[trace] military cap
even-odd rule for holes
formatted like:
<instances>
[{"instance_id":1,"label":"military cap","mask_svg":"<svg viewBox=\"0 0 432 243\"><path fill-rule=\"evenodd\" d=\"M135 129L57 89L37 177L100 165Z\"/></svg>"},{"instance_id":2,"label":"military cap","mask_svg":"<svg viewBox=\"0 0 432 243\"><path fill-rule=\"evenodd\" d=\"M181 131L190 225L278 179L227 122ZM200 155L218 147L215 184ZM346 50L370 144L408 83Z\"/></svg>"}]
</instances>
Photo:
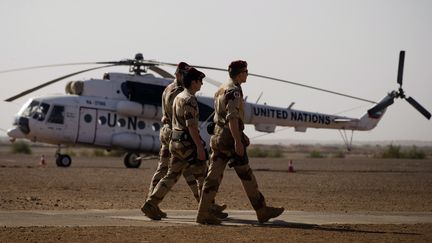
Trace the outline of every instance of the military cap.
<instances>
[{"instance_id":1,"label":"military cap","mask_svg":"<svg viewBox=\"0 0 432 243\"><path fill-rule=\"evenodd\" d=\"M185 75L184 79L185 83L186 81L201 80L205 77L205 74L203 72L199 71L196 69L192 67L188 69Z\"/></svg>"},{"instance_id":2,"label":"military cap","mask_svg":"<svg viewBox=\"0 0 432 243\"><path fill-rule=\"evenodd\" d=\"M179 72L183 74L191 67L186 63L184 62L180 62L177 66L177 68L176 72Z\"/></svg>"}]
</instances>

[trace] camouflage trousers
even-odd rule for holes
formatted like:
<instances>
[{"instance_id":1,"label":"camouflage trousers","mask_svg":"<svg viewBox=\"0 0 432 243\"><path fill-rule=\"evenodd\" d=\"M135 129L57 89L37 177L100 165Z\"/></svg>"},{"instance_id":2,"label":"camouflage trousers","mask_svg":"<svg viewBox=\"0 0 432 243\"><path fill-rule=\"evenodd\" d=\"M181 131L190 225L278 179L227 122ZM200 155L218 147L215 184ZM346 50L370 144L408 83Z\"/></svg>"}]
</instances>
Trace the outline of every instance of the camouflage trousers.
<instances>
[{"instance_id":1,"label":"camouflage trousers","mask_svg":"<svg viewBox=\"0 0 432 243\"><path fill-rule=\"evenodd\" d=\"M228 150L219 148L222 148L214 141L217 140L217 136L212 136L211 142L212 152L210 159L210 163L206 177L204 181L201 198L199 206L198 214L205 217L210 211L210 207L217 193L223 177L223 173L230 158L234 153L233 149ZM248 163L244 165L234 166L236 172L242 183L244 189L254 209L258 210L266 206L265 199L261 192L259 191L256 179Z\"/></svg>"},{"instance_id":2,"label":"camouflage trousers","mask_svg":"<svg viewBox=\"0 0 432 243\"><path fill-rule=\"evenodd\" d=\"M171 154L169 150L169 146L171 135L171 129L166 125L161 128L160 133L161 148L160 149L158 166L152 178L149 188L148 193L148 197L150 196L161 179L166 176L168 171ZM195 172L193 167L189 166L184 169L182 173L185 180L192 192L196 200L199 202L200 198L199 191L202 186L202 182L198 184L194 174Z\"/></svg>"},{"instance_id":3,"label":"camouflage trousers","mask_svg":"<svg viewBox=\"0 0 432 243\"><path fill-rule=\"evenodd\" d=\"M165 196L177 182L182 173L183 174L194 195L194 196L198 203L200 199L200 190L202 187L204 181L204 177L206 169L206 162L202 163L190 164L188 160L189 156L194 152L189 143L187 146L181 145L177 142L171 142L170 145L171 158L170 159L168 169L166 174L154 187L152 191L149 195L147 201L148 202L154 205L158 205L162 201ZM196 191L193 190L196 188Z\"/></svg>"}]
</instances>

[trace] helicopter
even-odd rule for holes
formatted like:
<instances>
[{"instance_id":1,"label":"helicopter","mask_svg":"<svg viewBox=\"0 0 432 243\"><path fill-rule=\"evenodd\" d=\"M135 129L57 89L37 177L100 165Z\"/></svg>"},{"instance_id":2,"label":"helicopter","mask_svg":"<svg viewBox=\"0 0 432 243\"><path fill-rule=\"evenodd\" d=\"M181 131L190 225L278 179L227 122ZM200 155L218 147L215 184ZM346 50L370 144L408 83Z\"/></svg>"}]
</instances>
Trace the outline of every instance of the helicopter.
<instances>
[{"instance_id":1,"label":"helicopter","mask_svg":"<svg viewBox=\"0 0 432 243\"><path fill-rule=\"evenodd\" d=\"M161 97L165 87L173 81L174 76L159 66L177 66L177 64L144 59L142 53L137 53L134 58L117 61L77 63L46 65L0 71L0 73L40 68L81 64L90 64L103 65L68 74L22 92L5 100L9 102L15 100L42 88L78 74L98 69L116 66L129 66L129 73L108 72L103 75L102 79L92 79L81 81L69 81L66 86L64 95L47 95L31 98L23 105L14 118L13 127L6 131L11 140L23 139L57 145L56 156L56 164L60 167L69 167L73 161L69 155L61 153L61 146L79 145L97 147L107 149L122 149L126 151L123 162L127 168L138 168L142 161L141 153L157 153L160 147L159 134L162 114L161 105ZM245 102L245 124L254 125L256 131L274 133L277 126L293 127L298 132L304 132L309 128L334 129L345 132L344 141L349 150L353 138L349 141L346 131L367 131L376 127L386 111L387 107L393 104L396 98L404 99L429 120L432 114L411 97L406 97L402 85L405 51L400 51L397 81L400 89L392 91L378 102L277 78L252 73L248 75L313 89L363 101L374 104L360 118L356 118L292 109L293 103L287 107L278 107L255 103ZM204 141L209 141L210 135L208 129L201 129L212 124L214 112L212 97L198 96L200 133ZM220 71L229 71L221 68L191 65L196 68ZM206 78L205 80L216 86L221 85L216 81ZM149 70L161 76L154 76Z\"/></svg>"}]
</instances>

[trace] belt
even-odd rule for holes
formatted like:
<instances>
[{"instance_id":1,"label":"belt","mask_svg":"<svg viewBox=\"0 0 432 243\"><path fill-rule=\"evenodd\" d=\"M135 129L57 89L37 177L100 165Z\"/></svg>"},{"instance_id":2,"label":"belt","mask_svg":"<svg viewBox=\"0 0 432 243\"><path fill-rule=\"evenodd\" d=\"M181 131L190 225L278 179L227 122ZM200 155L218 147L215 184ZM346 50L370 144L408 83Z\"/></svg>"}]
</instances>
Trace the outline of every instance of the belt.
<instances>
[{"instance_id":1,"label":"belt","mask_svg":"<svg viewBox=\"0 0 432 243\"><path fill-rule=\"evenodd\" d=\"M175 142L187 141L191 141L192 139L188 132L187 131L179 130L181 131L175 130L172 131L171 140Z\"/></svg>"}]
</instances>

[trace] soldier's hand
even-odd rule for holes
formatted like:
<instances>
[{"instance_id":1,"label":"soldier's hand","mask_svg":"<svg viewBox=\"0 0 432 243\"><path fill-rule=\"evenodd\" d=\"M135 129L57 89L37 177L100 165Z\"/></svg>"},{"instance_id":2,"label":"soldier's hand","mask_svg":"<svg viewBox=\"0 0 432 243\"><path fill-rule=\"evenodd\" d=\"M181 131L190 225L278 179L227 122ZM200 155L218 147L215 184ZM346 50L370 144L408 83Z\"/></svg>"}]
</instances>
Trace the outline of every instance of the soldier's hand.
<instances>
[{"instance_id":1,"label":"soldier's hand","mask_svg":"<svg viewBox=\"0 0 432 243\"><path fill-rule=\"evenodd\" d=\"M237 155L242 156L244 155L244 145L240 142L235 142L235 151Z\"/></svg>"},{"instance_id":2,"label":"soldier's hand","mask_svg":"<svg viewBox=\"0 0 432 243\"><path fill-rule=\"evenodd\" d=\"M164 123L166 123L168 121L168 117L164 116L161 118L161 122Z\"/></svg>"}]
</instances>

